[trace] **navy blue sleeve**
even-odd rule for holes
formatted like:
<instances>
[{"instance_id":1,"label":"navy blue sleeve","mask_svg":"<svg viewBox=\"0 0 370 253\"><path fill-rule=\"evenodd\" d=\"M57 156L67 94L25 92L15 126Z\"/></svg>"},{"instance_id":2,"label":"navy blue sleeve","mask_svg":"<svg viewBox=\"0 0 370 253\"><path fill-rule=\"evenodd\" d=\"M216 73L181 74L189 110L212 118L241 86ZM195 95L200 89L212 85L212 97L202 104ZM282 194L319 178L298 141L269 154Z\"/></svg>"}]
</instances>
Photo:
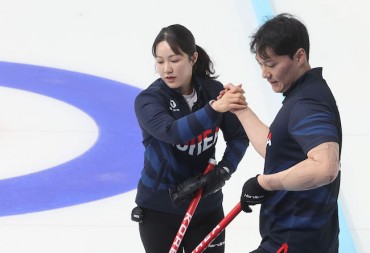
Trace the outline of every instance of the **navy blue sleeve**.
<instances>
[{"instance_id":1,"label":"navy blue sleeve","mask_svg":"<svg viewBox=\"0 0 370 253\"><path fill-rule=\"evenodd\" d=\"M221 127L226 144L226 148L223 155L222 160L217 164L227 167L232 174L236 170L238 165L242 159L249 145L249 140L240 122L236 116L230 112L226 112L223 116Z\"/></svg>"},{"instance_id":2,"label":"navy blue sleeve","mask_svg":"<svg viewBox=\"0 0 370 253\"><path fill-rule=\"evenodd\" d=\"M192 139L196 136L202 133L206 129L214 128L218 123L222 114L215 111L213 109L208 103L201 109L195 112L178 119L174 118L169 111L169 105L164 102L157 94L142 92L137 97L135 101L135 112L139 123L142 128L155 138L170 144L183 144Z\"/></svg>"},{"instance_id":3,"label":"navy blue sleeve","mask_svg":"<svg viewBox=\"0 0 370 253\"><path fill-rule=\"evenodd\" d=\"M313 148L325 142L335 142L339 143L339 134L337 124L336 113L330 109L330 107L318 100L307 98L306 99L302 99L296 102L293 108L289 121L289 132L306 153Z\"/></svg>"}]
</instances>

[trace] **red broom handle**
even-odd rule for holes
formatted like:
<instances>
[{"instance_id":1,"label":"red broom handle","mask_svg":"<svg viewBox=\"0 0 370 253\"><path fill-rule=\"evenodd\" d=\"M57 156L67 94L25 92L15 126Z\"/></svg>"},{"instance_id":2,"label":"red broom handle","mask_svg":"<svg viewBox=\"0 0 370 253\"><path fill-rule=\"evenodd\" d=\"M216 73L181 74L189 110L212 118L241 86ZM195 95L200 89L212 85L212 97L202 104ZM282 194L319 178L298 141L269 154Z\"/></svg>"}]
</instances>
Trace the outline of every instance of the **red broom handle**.
<instances>
[{"instance_id":1,"label":"red broom handle","mask_svg":"<svg viewBox=\"0 0 370 253\"><path fill-rule=\"evenodd\" d=\"M212 241L216 239L219 235L227 226L241 211L242 210L240 202L221 220L221 221L202 241L192 252L193 253L203 252L209 245Z\"/></svg>"},{"instance_id":2,"label":"red broom handle","mask_svg":"<svg viewBox=\"0 0 370 253\"><path fill-rule=\"evenodd\" d=\"M182 222L176 235L169 251L169 253L175 253L177 252L180 245L187 229L189 225L193 215L198 205L201 198L203 191L202 187L196 191L196 192L194 197L190 203L186 213ZM211 158L209 161L208 165L205 170L203 174L203 175L207 173L213 169L216 163L216 160Z\"/></svg>"}]
</instances>

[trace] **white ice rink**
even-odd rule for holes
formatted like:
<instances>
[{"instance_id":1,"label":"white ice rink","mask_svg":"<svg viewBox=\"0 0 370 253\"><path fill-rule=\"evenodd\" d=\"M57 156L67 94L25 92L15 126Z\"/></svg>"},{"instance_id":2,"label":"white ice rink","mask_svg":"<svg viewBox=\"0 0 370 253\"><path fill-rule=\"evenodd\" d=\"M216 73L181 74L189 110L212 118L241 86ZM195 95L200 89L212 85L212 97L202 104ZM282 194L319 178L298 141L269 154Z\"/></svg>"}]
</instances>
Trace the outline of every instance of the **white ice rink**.
<instances>
[{"instance_id":1,"label":"white ice rink","mask_svg":"<svg viewBox=\"0 0 370 253\"><path fill-rule=\"evenodd\" d=\"M336 98L342 118L343 130L342 174L340 198L341 213L341 253L370 253L370 183L369 147L370 139L370 100L367 76L370 71L370 38L367 0L323 0L192 0L184 1L156 0L107 0L103 1L71 0L56 1L44 0L0 0L0 244L0 253L101 253L144 252L139 236L138 225L130 220L130 211L134 207L135 189L136 181L130 181L133 171L129 154L135 151L135 158L142 160L140 138L135 121L125 121L124 142L114 143L121 134L118 126L112 129L101 123L112 122L110 117L132 117L133 105L121 97L110 98L107 94L119 94L113 91L115 85L128 84L138 90L145 88L157 77L151 52L152 42L162 27L177 23L187 26L193 33L198 44L208 52L214 62L221 83L242 83L247 92L248 102L264 122L270 123L280 106L281 95L273 93L267 82L261 78L259 67L249 49L249 36L259 27L264 15L288 12L300 17L308 27L311 40L310 63L312 67L323 67L323 73ZM258 205L251 214L240 213L226 229L226 253L249 252L257 247L260 239L258 231ZM239 200L241 188L245 180L262 170L263 159L250 147L234 175L224 188L224 210L228 213ZM88 82L90 78L71 75L67 81L59 79L43 67L80 73L106 79L108 92L96 89L93 96L89 85L82 91L71 80ZM123 159L118 158L110 143L121 146ZM19 72L5 63L27 64ZM70 88L54 90L53 85L66 84ZM35 90L40 83L49 96ZM219 137L219 156L225 146ZM85 163L90 150L95 150L92 157ZM121 182L128 188L111 187ZM104 102L109 108L103 107L95 101ZM79 101L73 94L83 94ZM91 165L91 174L87 171L86 164ZM107 171L99 175L99 167ZM28 65L41 67L30 69ZM105 182L95 186L93 182ZM132 143L132 137L139 141Z\"/></svg>"}]
</instances>

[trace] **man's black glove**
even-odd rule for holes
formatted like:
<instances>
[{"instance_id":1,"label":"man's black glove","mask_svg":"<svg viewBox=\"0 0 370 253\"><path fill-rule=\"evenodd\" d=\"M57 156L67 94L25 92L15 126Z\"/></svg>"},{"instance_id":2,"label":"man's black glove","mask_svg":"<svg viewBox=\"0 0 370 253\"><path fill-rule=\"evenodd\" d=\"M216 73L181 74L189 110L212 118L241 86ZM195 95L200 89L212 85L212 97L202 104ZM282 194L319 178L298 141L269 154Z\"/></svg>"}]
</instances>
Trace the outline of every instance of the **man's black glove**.
<instances>
[{"instance_id":1,"label":"man's black glove","mask_svg":"<svg viewBox=\"0 0 370 253\"><path fill-rule=\"evenodd\" d=\"M243 211L247 212L251 212L250 205L254 205L263 203L269 195L269 191L265 190L261 186L258 182L257 178L259 175L255 176L257 177L253 177L246 181L243 187L240 201Z\"/></svg>"},{"instance_id":2,"label":"man's black glove","mask_svg":"<svg viewBox=\"0 0 370 253\"><path fill-rule=\"evenodd\" d=\"M202 197L205 197L221 189L225 185L225 181L231 178L231 176L227 169L223 168L225 167L216 166L213 170L208 173L204 175L199 174L184 181L184 182L177 186L175 190L170 190L170 196L174 206L177 206L187 199L192 199L194 196L197 189L204 188L203 192Z\"/></svg>"}]
</instances>

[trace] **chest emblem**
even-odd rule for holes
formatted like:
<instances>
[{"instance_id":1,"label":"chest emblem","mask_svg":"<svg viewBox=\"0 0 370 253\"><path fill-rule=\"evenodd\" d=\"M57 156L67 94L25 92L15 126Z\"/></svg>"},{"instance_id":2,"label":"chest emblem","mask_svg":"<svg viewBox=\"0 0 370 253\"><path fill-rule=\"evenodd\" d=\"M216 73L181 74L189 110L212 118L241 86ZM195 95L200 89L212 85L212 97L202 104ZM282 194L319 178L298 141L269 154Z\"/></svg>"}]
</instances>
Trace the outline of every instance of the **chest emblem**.
<instances>
[{"instance_id":1,"label":"chest emblem","mask_svg":"<svg viewBox=\"0 0 370 253\"><path fill-rule=\"evenodd\" d=\"M269 146L271 146L272 137L272 133L270 132L269 132L267 137L267 141L266 145Z\"/></svg>"}]
</instances>

